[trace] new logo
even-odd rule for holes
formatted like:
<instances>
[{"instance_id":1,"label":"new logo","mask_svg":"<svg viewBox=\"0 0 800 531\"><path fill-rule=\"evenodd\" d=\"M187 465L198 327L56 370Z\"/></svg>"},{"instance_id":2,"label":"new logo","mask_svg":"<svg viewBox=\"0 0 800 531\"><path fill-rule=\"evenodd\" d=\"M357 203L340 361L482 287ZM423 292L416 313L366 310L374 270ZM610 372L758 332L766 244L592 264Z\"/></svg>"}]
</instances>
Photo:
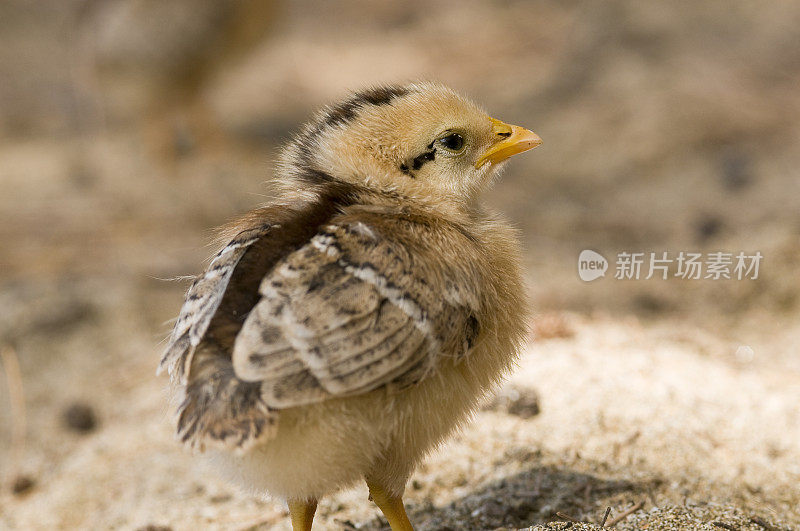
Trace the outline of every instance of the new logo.
<instances>
[{"instance_id":1,"label":"new logo","mask_svg":"<svg viewBox=\"0 0 800 531\"><path fill-rule=\"evenodd\" d=\"M591 250L583 250L580 254L578 260L578 274L582 281L589 282L604 276L608 268L608 261L600 254Z\"/></svg>"}]
</instances>

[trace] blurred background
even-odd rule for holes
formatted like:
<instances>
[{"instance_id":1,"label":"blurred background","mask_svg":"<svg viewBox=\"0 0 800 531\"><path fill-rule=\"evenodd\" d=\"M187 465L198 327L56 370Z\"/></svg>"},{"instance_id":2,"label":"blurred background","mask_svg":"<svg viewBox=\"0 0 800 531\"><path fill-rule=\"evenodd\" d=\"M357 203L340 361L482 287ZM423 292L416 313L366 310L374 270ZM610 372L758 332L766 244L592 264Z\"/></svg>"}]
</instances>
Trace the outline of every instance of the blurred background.
<instances>
[{"instance_id":1,"label":"blurred background","mask_svg":"<svg viewBox=\"0 0 800 531\"><path fill-rule=\"evenodd\" d=\"M188 284L164 280L200 272L213 228L266 200L276 152L314 109L367 85L421 79L440 80L483 104L492 116L536 130L545 144L514 160L488 199L521 229L538 338L528 349L519 375L484 412L480 430L459 436L448 451L462 460L435 458L418 476L409 502L422 529L519 527L556 520L559 509L591 522L608 505L621 510L639 500L653 511L687 499L735 507L742 516L800 525L800 412L800 275L800 3L717 0L662 2L612 1L294 2L275 0L2 0L0 10L0 336L4 373L0 383L0 528L37 528L286 528L281 506L234 492L202 470L172 440L162 382L153 376L164 338ZM614 280L613 259L621 252L762 252L758 280ZM319 509L321 529L380 528L362 492L342 494ZM607 277L586 284L577 276L577 256L591 248L612 261ZM508 489L539 493L520 503ZM520 400L537 414L518 414Z\"/></svg>"}]
</instances>

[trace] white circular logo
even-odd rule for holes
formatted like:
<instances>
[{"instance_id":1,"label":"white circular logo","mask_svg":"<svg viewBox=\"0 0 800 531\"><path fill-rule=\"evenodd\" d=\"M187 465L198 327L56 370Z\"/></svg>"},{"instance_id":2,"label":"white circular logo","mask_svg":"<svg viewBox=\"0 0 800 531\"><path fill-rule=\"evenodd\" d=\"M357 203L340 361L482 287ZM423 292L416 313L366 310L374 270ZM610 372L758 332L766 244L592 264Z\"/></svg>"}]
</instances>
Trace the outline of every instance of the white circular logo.
<instances>
[{"instance_id":1,"label":"white circular logo","mask_svg":"<svg viewBox=\"0 0 800 531\"><path fill-rule=\"evenodd\" d=\"M592 281L604 276L608 268L608 262L603 256L596 252L591 250L583 250L580 254L578 260L578 274L581 280L588 282Z\"/></svg>"}]
</instances>

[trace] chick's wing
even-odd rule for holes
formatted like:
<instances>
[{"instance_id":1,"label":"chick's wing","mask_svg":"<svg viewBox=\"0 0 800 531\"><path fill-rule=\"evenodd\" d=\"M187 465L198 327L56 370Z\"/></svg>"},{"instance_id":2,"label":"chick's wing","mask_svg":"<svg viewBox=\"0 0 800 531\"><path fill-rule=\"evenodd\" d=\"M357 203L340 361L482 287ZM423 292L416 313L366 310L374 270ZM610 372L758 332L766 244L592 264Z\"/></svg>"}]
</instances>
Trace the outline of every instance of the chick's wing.
<instances>
[{"instance_id":1,"label":"chick's wing","mask_svg":"<svg viewBox=\"0 0 800 531\"><path fill-rule=\"evenodd\" d=\"M159 372L167 370L172 377L182 384L186 383L194 351L203 338L222 300L231 278L237 265L251 245L267 234L272 227L268 222L259 226L242 231L214 256L204 273L193 280L166 347L159 366Z\"/></svg>"},{"instance_id":2,"label":"chick's wing","mask_svg":"<svg viewBox=\"0 0 800 531\"><path fill-rule=\"evenodd\" d=\"M242 380L260 383L263 400L272 408L284 408L321 401L332 397L359 394L384 386L399 390L415 384L432 372L444 356L461 357L470 349L478 333L478 324L469 305L451 289L443 289L453 284L443 271L437 271L415 255L413 249L386 232L387 225L378 228L362 222L350 221L326 225L305 245L278 263L263 280L259 290L261 298L249 314L234 343L232 359L235 373Z\"/></svg>"}]
</instances>

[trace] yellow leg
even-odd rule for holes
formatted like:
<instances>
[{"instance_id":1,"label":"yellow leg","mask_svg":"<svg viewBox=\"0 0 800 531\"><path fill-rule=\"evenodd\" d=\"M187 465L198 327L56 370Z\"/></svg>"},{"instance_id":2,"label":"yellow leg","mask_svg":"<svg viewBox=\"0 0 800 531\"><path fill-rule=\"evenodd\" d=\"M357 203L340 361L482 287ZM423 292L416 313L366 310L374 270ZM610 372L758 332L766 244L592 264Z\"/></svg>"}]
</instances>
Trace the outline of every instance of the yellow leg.
<instances>
[{"instance_id":1,"label":"yellow leg","mask_svg":"<svg viewBox=\"0 0 800 531\"><path fill-rule=\"evenodd\" d=\"M311 531L314 516L317 506L317 499L311 499L309 500L289 500L288 505L291 518L292 526L293 531Z\"/></svg>"},{"instance_id":2,"label":"yellow leg","mask_svg":"<svg viewBox=\"0 0 800 531\"><path fill-rule=\"evenodd\" d=\"M367 480L367 485L369 489L371 499L380 509L388 521L392 531L413 531L413 527L408 518L403 504L402 497L389 494L383 487Z\"/></svg>"}]
</instances>

